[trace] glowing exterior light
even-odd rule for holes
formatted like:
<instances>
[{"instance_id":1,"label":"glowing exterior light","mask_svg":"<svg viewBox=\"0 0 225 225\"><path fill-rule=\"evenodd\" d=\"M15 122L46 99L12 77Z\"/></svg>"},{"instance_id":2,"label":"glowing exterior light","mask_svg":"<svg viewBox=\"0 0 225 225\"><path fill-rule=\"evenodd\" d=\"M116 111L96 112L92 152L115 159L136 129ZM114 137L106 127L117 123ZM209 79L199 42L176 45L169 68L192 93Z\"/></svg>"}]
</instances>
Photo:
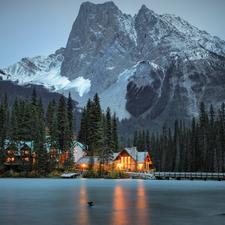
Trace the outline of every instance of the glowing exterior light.
<instances>
[{"instance_id":1,"label":"glowing exterior light","mask_svg":"<svg viewBox=\"0 0 225 225\"><path fill-rule=\"evenodd\" d=\"M139 167L142 168L143 166L143 164L139 164Z\"/></svg>"},{"instance_id":2,"label":"glowing exterior light","mask_svg":"<svg viewBox=\"0 0 225 225\"><path fill-rule=\"evenodd\" d=\"M123 165L122 163L118 163L117 166L120 170L121 169Z\"/></svg>"}]
</instances>

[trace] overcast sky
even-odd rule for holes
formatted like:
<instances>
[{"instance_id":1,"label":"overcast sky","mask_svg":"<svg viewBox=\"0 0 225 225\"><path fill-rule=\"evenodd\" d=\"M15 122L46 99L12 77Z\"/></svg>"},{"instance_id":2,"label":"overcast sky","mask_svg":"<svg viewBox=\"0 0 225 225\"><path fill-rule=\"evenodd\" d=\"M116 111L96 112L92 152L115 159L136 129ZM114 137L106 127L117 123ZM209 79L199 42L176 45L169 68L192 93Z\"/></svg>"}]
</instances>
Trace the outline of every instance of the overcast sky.
<instances>
[{"instance_id":1,"label":"overcast sky","mask_svg":"<svg viewBox=\"0 0 225 225\"><path fill-rule=\"evenodd\" d=\"M84 0L0 0L0 69L5 68L19 61L24 57L33 57L39 55L48 55L53 53L61 47L65 47L73 24L77 16L81 4ZM225 0L114 0L114 2L123 13L134 15L137 14L143 3L150 9L159 14L167 13L179 16L186 20L191 24L202 30L206 30L210 34L225 40ZM95 0L89 1L97 4L106 2L107 1Z\"/></svg>"}]
</instances>

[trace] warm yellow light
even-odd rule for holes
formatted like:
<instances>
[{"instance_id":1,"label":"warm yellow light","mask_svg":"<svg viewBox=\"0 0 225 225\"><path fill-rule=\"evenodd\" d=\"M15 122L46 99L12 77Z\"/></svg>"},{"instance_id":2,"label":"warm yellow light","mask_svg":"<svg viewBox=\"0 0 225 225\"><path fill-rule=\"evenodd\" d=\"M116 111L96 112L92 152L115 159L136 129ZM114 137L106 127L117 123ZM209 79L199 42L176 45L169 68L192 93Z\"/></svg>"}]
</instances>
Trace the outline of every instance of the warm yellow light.
<instances>
[{"instance_id":1,"label":"warm yellow light","mask_svg":"<svg viewBox=\"0 0 225 225\"><path fill-rule=\"evenodd\" d=\"M84 167L87 165L83 164L81 165Z\"/></svg>"},{"instance_id":2,"label":"warm yellow light","mask_svg":"<svg viewBox=\"0 0 225 225\"><path fill-rule=\"evenodd\" d=\"M118 163L117 166L119 168L121 168L123 165L124 164Z\"/></svg>"},{"instance_id":3,"label":"warm yellow light","mask_svg":"<svg viewBox=\"0 0 225 225\"><path fill-rule=\"evenodd\" d=\"M143 164L139 164L139 167L142 168Z\"/></svg>"}]
</instances>

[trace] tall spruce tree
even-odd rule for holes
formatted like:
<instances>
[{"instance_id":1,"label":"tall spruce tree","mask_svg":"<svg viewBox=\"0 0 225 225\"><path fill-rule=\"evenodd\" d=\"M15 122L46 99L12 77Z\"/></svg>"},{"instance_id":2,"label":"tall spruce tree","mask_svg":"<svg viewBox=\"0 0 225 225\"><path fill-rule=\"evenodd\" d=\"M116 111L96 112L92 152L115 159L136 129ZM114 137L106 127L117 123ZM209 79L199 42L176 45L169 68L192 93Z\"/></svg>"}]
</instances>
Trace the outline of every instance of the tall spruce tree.
<instances>
[{"instance_id":1,"label":"tall spruce tree","mask_svg":"<svg viewBox=\"0 0 225 225\"><path fill-rule=\"evenodd\" d=\"M114 152L118 152L119 150L119 145L118 136L117 125L117 121L116 114L115 111L113 115L112 126L112 140L113 150Z\"/></svg>"},{"instance_id":2,"label":"tall spruce tree","mask_svg":"<svg viewBox=\"0 0 225 225\"><path fill-rule=\"evenodd\" d=\"M12 168L12 157L15 161L15 155L18 155L18 140L19 142L18 135L18 124L16 115L14 107L12 107L11 118L10 116L9 133L9 146L11 154L8 155L9 158L10 156L11 166L11 170Z\"/></svg>"},{"instance_id":3,"label":"tall spruce tree","mask_svg":"<svg viewBox=\"0 0 225 225\"><path fill-rule=\"evenodd\" d=\"M72 141L73 131L73 104L72 99L70 91L69 93L67 105L67 111L69 126L69 133L70 141L70 145L72 145L73 139Z\"/></svg>"},{"instance_id":4,"label":"tall spruce tree","mask_svg":"<svg viewBox=\"0 0 225 225\"><path fill-rule=\"evenodd\" d=\"M57 111L57 112L58 132L59 130L59 134L60 133L58 141L59 139L58 145L59 143L59 154L61 154L65 155L65 154L69 149L70 144L69 129L69 123L67 113L67 108L66 108L64 96L62 95L59 100L58 110ZM59 168L59 163L58 165L58 170ZM60 159L59 162L60 164Z\"/></svg>"},{"instance_id":5,"label":"tall spruce tree","mask_svg":"<svg viewBox=\"0 0 225 225\"><path fill-rule=\"evenodd\" d=\"M4 169L5 153L6 136L6 112L4 111L3 102L4 101L1 101L0 106L0 119L1 117L0 122L0 171Z\"/></svg>"},{"instance_id":6,"label":"tall spruce tree","mask_svg":"<svg viewBox=\"0 0 225 225\"><path fill-rule=\"evenodd\" d=\"M50 140L50 145L49 147L50 151L49 170L52 171L53 171L57 164L57 162L56 160L58 156L59 142L59 138L60 132L59 134L58 127L57 116L56 111L53 115L51 127Z\"/></svg>"},{"instance_id":7,"label":"tall spruce tree","mask_svg":"<svg viewBox=\"0 0 225 225\"><path fill-rule=\"evenodd\" d=\"M22 120L20 137L22 141L27 142L31 141L31 128L32 126L30 105L28 102L25 106L23 118Z\"/></svg>"},{"instance_id":8,"label":"tall spruce tree","mask_svg":"<svg viewBox=\"0 0 225 225\"><path fill-rule=\"evenodd\" d=\"M138 132L136 129L134 132L133 145L135 147L137 147L138 143Z\"/></svg>"},{"instance_id":9,"label":"tall spruce tree","mask_svg":"<svg viewBox=\"0 0 225 225\"><path fill-rule=\"evenodd\" d=\"M45 173L47 169L47 159L48 161L47 154L46 143L45 128L45 124L44 111L42 99L40 96L38 103L37 117L38 117L38 124L36 128L37 132L37 140L39 148L37 152L38 156L38 172L41 173Z\"/></svg>"},{"instance_id":10,"label":"tall spruce tree","mask_svg":"<svg viewBox=\"0 0 225 225\"><path fill-rule=\"evenodd\" d=\"M45 117L46 125L47 125L47 129L49 133L49 135L51 135L52 125L53 116L54 112L52 102L51 100L48 105Z\"/></svg>"},{"instance_id":11,"label":"tall spruce tree","mask_svg":"<svg viewBox=\"0 0 225 225\"><path fill-rule=\"evenodd\" d=\"M107 169L108 171L108 166L109 162L113 159L113 151L112 138L112 134L111 117L111 111L109 107L107 107L106 114L106 161Z\"/></svg>"},{"instance_id":12,"label":"tall spruce tree","mask_svg":"<svg viewBox=\"0 0 225 225\"><path fill-rule=\"evenodd\" d=\"M200 170L203 171L205 170L206 166L206 161L207 147L208 129L208 117L205 110L205 106L203 102L202 101L200 105L199 122L199 139L200 155L199 159Z\"/></svg>"}]
</instances>

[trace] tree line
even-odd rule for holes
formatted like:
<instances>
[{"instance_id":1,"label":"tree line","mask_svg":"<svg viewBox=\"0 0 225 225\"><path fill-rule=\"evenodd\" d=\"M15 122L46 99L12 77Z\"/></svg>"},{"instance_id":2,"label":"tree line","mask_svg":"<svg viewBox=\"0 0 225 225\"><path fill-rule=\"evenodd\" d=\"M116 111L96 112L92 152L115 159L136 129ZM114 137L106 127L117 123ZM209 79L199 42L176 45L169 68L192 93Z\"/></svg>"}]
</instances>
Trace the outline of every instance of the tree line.
<instances>
[{"instance_id":1,"label":"tree line","mask_svg":"<svg viewBox=\"0 0 225 225\"><path fill-rule=\"evenodd\" d=\"M125 141L128 147L136 146L139 151L148 151L153 163L152 167L159 171L184 172L225 172L225 105L223 102L216 115L212 104L208 113L206 110L203 101L200 105L200 112L198 118L193 118L190 129L181 121L175 120L173 130L164 123L161 133L157 132L153 132L149 135L149 130L135 131L133 136Z\"/></svg>"},{"instance_id":2,"label":"tree line","mask_svg":"<svg viewBox=\"0 0 225 225\"><path fill-rule=\"evenodd\" d=\"M61 95L58 105L53 98L49 103L46 111L44 110L43 105L42 98L37 99L37 94L34 86L31 96L24 101L16 96L11 107L9 107L8 100L8 96L7 91L1 101L0 106L0 166L3 171L5 161L11 162L11 168L14 163L20 164L16 170L23 171L30 171L32 170L41 173L51 172L57 165L56 164L60 161L56 159L60 154L64 154L69 150L73 140L74 132L74 120L72 99L70 92L68 99L67 104L63 95ZM73 157L72 152L68 152L68 158L65 163L72 162ZM16 155L20 155L20 162L13 161ZM46 133L48 136L48 141L46 141ZM48 147L52 151L47 151ZM20 148L21 144L24 148Z\"/></svg>"},{"instance_id":3,"label":"tree line","mask_svg":"<svg viewBox=\"0 0 225 225\"><path fill-rule=\"evenodd\" d=\"M86 149L89 153L89 168L91 171L94 163L94 156L98 156L98 159L100 163L100 169L104 164L108 167L109 162L113 159L113 153L119 151L119 147L117 127L117 120L115 111L112 117L110 107L108 107L105 113L101 110L100 102L97 92L93 99L93 102L90 98L83 110L80 129L78 133L78 141L84 144Z\"/></svg>"}]
</instances>

